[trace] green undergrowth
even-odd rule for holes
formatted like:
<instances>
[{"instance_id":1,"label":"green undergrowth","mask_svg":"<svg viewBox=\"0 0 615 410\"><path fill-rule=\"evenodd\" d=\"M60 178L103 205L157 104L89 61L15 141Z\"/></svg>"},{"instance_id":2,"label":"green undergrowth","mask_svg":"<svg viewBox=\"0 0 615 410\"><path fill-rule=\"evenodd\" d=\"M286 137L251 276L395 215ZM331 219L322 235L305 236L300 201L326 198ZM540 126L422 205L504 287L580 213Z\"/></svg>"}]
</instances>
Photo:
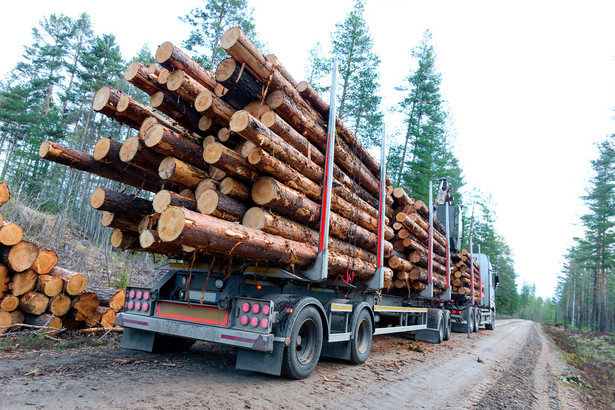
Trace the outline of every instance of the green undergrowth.
<instances>
[{"instance_id":1,"label":"green undergrowth","mask_svg":"<svg viewBox=\"0 0 615 410\"><path fill-rule=\"evenodd\" d=\"M583 331L571 329L565 330L561 327L543 324L543 328L560 350L567 363L577 371L563 376L564 381L580 390L587 399L587 404L593 408L612 408L615 398L615 334Z\"/></svg>"}]
</instances>

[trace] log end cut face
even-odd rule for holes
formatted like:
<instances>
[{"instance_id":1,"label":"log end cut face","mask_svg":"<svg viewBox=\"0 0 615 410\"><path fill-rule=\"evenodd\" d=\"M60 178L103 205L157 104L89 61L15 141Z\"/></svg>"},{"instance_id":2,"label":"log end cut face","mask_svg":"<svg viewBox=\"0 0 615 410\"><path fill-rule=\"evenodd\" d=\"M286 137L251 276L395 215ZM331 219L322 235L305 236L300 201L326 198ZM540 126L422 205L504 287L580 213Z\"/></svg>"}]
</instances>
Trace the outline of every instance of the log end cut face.
<instances>
[{"instance_id":1,"label":"log end cut face","mask_svg":"<svg viewBox=\"0 0 615 410\"><path fill-rule=\"evenodd\" d=\"M39 249L37 245L31 242L26 241L22 241L12 247L8 255L8 261L11 268L16 272L22 272L30 268L34 263L38 257Z\"/></svg>"},{"instance_id":2,"label":"log end cut face","mask_svg":"<svg viewBox=\"0 0 615 410\"><path fill-rule=\"evenodd\" d=\"M51 148L51 144L50 141L43 141L40 146L39 148L39 152L38 153L40 158L45 158L49 152Z\"/></svg>"},{"instance_id":3,"label":"log end cut face","mask_svg":"<svg viewBox=\"0 0 615 410\"><path fill-rule=\"evenodd\" d=\"M93 110L98 111L104 108L107 104L110 98L111 94L111 88L107 86L104 86L97 91L94 97L92 105Z\"/></svg>"},{"instance_id":4,"label":"log end cut face","mask_svg":"<svg viewBox=\"0 0 615 410\"><path fill-rule=\"evenodd\" d=\"M141 62L135 61L129 65L125 71L124 76L124 77L127 81L131 81L137 74L142 66Z\"/></svg>"},{"instance_id":5,"label":"log end cut face","mask_svg":"<svg viewBox=\"0 0 615 410\"><path fill-rule=\"evenodd\" d=\"M152 246L156 241L156 236L154 232L148 229L149 230L144 230L139 236L139 240L140 246L144 249L146 249Z\"/></svg>"},{"instance_id":6,"label":"log end cut face","mask_svg":"<svg viewBox=\"0 0 615 410\"><path fill-rule=\"evenodd\" d=\"M236 112L231 118L229 125L230 129L235 132L240 133L244 131L248 127L250 119L250 115L246 110L242 110Z\"/></svg>"},{"instance_id":7,"label":"log end cut face","mask_svg":"<svg viewBox=\"0 0 615 410\"><path fill-rule=\"evenodd\" d=\"M242 225L252 228L262 230L265 226L265 212L262 208L258 207L251 207L244 215L242 221Z\"/></svg>"},{"instance_id":8,"label":"log end cut face","mask_svg":"<svg viewBox=\"0 0 615 410\"><path fill-rule=\"evenodd\" d=\"M150 97L150 106L154 108L157 108L161 106L164 100L164 93L161 91L159 91L155 93Z\"/></svg>"},{"instance_id":9,"label":"log end cut face","mask_svg":"<svg viewBox=\"0 0 615 410\"><path fill-rule=\"evenodd\" d=\"M126 140L122 145L119 152L119 156L121 161L127 163L133 160L137 154L139 150L140 143L138 137L133 136L126 139Z\"/></svg>"},{"instance_id":10,"label":"log end cut face","mask_svg":"<svg viewBox=\"0 0 615 410\"><path fill-rule=\"evenodd\" d=\"M157 63L162 64L166 62L171 56L172 55L174 50L174 46L172 42L168 41L165 42L161 44L156 52L155 58L157 62Z\"/></svg>"},{"instance_id":11,"label":"log end cut face","mask_svg":"<svg viewBox=\"0 0 615 410\"><path fill-rule=\"evenodd\" d=\"M216 69L215 77L218 82L223 82L229 79L233 74L237 66L236 61L232 58L228 58L221 61Z\"/></svg>"},{"instance_id":12,"label":"log end cut face","mask_svg":"<svg viewBox=\"0 0 615 410\"><path fill-rule=\"evenodd\" d=\"M161 141L164 135L165 128L160 124L153 124L147 131L145 135L145 142L146 146L151 147L158 145Z\"/></svg>"},{"instance_id":13,"label":"log end cut face","mask_svg":"<svg viewBox=\"0 0 615 410\"><path fill-rule=\"evenodd\" d=\"M252 198L256 204L261 205L267 204L277 197L278 191L278 186L274 179L269 177L265 177L260 179L253 184L251 192Z\"/></svg>"},{"instance_id":14,"label":"log end cut face","mask_svg":"<svg viewBox=\"0 0 615 410\"><path fill-rule=\"evenodd\" d=\"M203 157L206 163L211 164L216 164L221 157L224 150L224 146L219 143L215 142L207 145L204 150Z\"/></svg>"},{"instance_id":15,"label":"log end cut face","mask_svg":"<svg viewBox=\"0 0 615 410\"><path fill-rule=\"evenodd\" d=\"M172 73L169 76L167 80L167 88L171 91L176 91L180 88L184 81L184 76L185 76L182 70L177 70Z\"/></svg>"},{"instance_id":16,"label":"log end cut face","mask_svg":"<svg viewBox=\"0 0 615 410\"><path fill-rule=\"evenodd\" d=\"M90 204L92 208L97 209L98 209L105 203L106 193L105 189L101 187L97 187L93 192L90 199Z\"/></svg>"},{"instance_id":17,"label":"log end cut face","mask_svg":"<svg viewBox=\"0 0 615 410\"><path fill-rule=\"evenodd\" d=\"M214 213L218 207L219 199L218 192L212 189L208 189L201 194L198 199L197 205L200 212L210 215Z\"/></svg>"},{"instance_id":18,"label":"log end cut face","mask_svg":"<svg viewBox=\"0 0 615 410\"><path fill-rule=\"evenodd\" d=\"M177 239L181 234L186 225L186 221L184 213L181 208L175 207L170 207L161 214L158 223L158 233L161 240L167 242Z\"/></svg>"},{"instance_id":19,"label":"log end cut face","mask_svg":"<svg viewBox=\"0 0 615 410\"><path fill-rule=\"evenodd\" d=\"M220 42L221 47L227 50L234 46L239 40L241 33L241 29L238 25L237 27L233 27L227 30L223 35Z\"/></svg>"},{"instance_id":20,"label":"log end cut face","mask_svg":"<svg viewBox=\"0 0 615 410\"><path fill-rule=\"evenodd\" d=\"M203 112L207 110L212 106L213 100L213 94L208 90L202 90L197 96L194 102L194 106L197 112Z\"/></svg>"},{"instance_id":21,"label":"log end cut face","mask_svg":"<svg viewBox=\"0 0 615 410\"><path fill-rule=\"evenodd\" d=\"M110 151L112 142L111 138L105 137L98 140L95 145L93 152L93 156L95 160L100 161L104 159Z\"/></svg>"},{"instance_id":22,"label":"log end cut face","mask_svg":"<svg viewBox=\"0 0 615 410\"><path fill-rule=\"evenodd\" d=\"M153 207L156 212L161 213L169 207L171 202L171 195L170 191L166 190L160 190L155 196L152 203Z\"/></svg>"}]
</instances>

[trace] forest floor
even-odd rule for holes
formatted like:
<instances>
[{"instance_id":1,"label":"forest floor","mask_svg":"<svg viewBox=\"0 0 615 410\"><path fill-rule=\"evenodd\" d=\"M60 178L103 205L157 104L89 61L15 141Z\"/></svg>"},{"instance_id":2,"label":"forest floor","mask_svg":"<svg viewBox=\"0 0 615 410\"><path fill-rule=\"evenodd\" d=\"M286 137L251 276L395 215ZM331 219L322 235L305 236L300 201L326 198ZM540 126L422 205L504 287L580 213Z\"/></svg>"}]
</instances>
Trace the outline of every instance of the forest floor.
<instances>
[{"instance_id":1,"label":"forest floor","mask_svg":"<svg viewBox=\"0 0 615 410\"><path fill-rule=\"evenodd\" d=\"M110 335L87 338L96 345L67 344L63 349L49 349L39 345L0 347L0 409L29 408L230 408L234 409L289 408L473 408L482 409L505 408L513 409L598 408L583 403L576 392L568 383L571 371L537 323L519 320L501 320L493 331L482 330L468 338L466 334L453 334L450 341L435 345L414 341L411 334L376 336L368 362L360 366L353 366L343 362L322 360L309 378L297 381L234 369L235 350L229 347L198 342L188 352L173 354L154 354L123 350L117 346L117 336Z\"/></svg>"}]
</instances>

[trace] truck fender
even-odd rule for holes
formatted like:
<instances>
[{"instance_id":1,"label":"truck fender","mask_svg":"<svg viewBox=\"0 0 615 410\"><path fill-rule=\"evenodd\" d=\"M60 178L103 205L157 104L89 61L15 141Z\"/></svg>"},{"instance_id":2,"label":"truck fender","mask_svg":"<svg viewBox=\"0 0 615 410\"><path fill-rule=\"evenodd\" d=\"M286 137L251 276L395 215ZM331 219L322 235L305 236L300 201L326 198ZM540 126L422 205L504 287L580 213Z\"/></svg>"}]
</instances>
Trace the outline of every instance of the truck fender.
<instances>
[{"instance_id":1,"label":"truck fender","mask_svg":"<svg viewBox=\"0 0 615 410\"><path fill-rule=\"evenodd\" d=\"M317 310L322 319L323 329L323 338L328 338L328 319L323 306L318 300L312 297L308 297L299 295L287 294L272 294L262 298L274 301L274 310L276 317L272 327L272 331L277 339L281 338L285 339L289 337L292 327L299 312L305 307L312 304Z\"/></svg>"}]
</instances>

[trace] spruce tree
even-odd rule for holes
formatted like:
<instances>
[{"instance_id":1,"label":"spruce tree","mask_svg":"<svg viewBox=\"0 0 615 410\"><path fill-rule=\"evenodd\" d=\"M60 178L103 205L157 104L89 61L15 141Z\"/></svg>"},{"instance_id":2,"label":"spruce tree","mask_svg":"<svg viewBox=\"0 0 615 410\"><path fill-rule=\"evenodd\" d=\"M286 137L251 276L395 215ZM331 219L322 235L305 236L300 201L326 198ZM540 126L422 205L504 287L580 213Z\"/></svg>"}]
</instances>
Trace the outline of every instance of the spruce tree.
<instances>
[{"instance_id":1,"label":"spruce tree","mask_svg":"<svg viewBox=\"0 0 615 410\"><path fill-rule=\"evenodd\" d=\"M249 8L247 0L203 0L204 4L202 7L193 9L190 13L180 19L193 27L188 39L183 41L182 46L187 50L192 52L192 56L208 69L215 70L217 65L226 55L225 51L220 47L220 39L227 29L234 26L240 26L248 38L258 46L262 46L256 38L256 33L252 16L253 10Z\"/></svg>"}]
</instances>

